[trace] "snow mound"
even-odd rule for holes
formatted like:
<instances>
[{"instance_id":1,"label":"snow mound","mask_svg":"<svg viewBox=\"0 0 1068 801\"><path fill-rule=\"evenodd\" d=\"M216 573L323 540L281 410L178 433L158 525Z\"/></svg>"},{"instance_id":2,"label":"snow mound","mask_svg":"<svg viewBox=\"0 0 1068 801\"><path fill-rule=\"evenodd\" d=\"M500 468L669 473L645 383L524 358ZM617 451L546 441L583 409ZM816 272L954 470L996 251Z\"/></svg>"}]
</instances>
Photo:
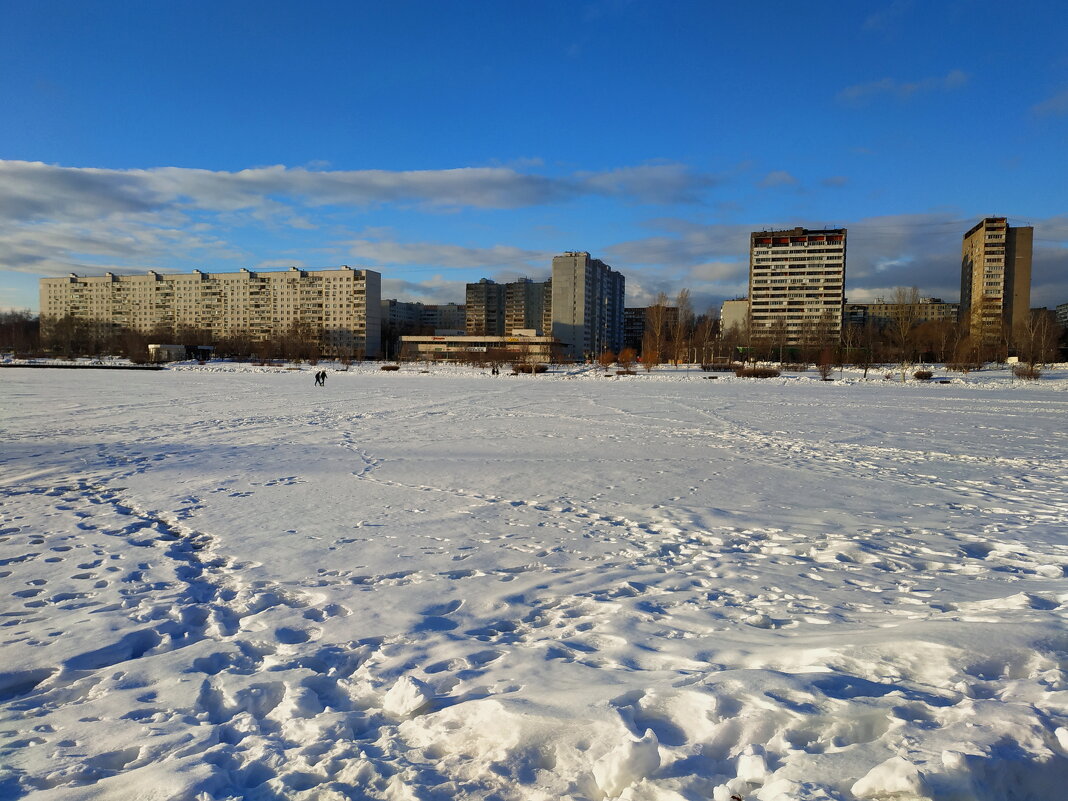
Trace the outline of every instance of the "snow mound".
<instances>
[{"instance_id":1,"label":"snow mound","mask_svg":"<svg viewBox=\"0 0 1068 801\"><path fill-rule=\"evenodd\" d=\"M916 766L900 756L894 756L874 768L852 786L851 792L859 798L926 799L930 797L925 778Z\"/></svg>"},{"instance_id":2,"label":"snow mound","mask_svg":"<svg viewBox=\"0 0 1068 801\"><path fill-rule=\"evenodd\" d=\"M426 708L433 698L434 694L432 689L425 683L409 676L404 676L392 686L383 699L383 708L386 713L396 717L403 718L411 717Z\"/></svg>"},{"instance_id":3,"label":"snow mound","mask_svg":"<svg viewBox=\"0 0 1068 801\"><path fill-rule=\"evenodd\" d=\"M659 745L656 735L651 729L647 729L641 738L623 743L597 761L592 769L596 783L606 797L617 797L628 787L648 777L660 767Z\"/></svg>"}]
</instances>

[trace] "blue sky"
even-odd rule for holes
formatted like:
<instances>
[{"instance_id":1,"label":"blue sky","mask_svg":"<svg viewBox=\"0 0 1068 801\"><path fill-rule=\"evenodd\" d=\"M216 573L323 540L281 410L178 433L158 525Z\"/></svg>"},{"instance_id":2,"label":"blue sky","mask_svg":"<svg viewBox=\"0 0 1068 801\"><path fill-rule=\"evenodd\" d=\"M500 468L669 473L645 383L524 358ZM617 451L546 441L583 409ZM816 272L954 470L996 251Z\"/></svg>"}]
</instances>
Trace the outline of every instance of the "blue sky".
<instances>
[{"instance_id":1,"label":"blue sky","mask_svg":"<svg viewBox=\"0 0 1068 801\"><path fill-rule=\"evenodd\" d=\"M848 227L847 294L858 301L904 285L954 301L959 296L960 236L981 216L996 214L1037 228L1032 305L1068 303L1068 6L1061 2L909 2L540 2L216 2L0 0L0 308L37 308L37 280L44 276L166 270L357 266L381 271L384 297L461 303L466 281L547 276L553 253L585 249L625 273L630 304L642 305L658 292L690 288L700 309L745 292L749 231L795 225Z\"/></svg>"}]
</instances>

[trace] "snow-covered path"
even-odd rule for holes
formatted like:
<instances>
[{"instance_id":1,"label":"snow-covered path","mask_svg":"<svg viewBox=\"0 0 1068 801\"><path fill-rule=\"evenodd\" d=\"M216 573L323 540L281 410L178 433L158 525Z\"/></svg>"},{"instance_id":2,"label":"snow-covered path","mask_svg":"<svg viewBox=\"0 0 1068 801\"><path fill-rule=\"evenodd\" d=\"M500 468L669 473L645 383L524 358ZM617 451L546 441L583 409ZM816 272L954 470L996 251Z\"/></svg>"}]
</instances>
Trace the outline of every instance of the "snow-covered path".
<instances>
[{"instance_id":1,"label":"snow-covered path","mask_svg":"<svg viewBox=\"0 0 1068 801\"><path fill-rule=\"evenodd\" d=\"M0 464L0 767L0 798L603 798L689 799L1053 798L1068 778L1068 585L1068 394L1053 389L846 382L626 378L339 372L318 390L307 372L108 373L4 370Z\"/></svg>"}]
</instances>

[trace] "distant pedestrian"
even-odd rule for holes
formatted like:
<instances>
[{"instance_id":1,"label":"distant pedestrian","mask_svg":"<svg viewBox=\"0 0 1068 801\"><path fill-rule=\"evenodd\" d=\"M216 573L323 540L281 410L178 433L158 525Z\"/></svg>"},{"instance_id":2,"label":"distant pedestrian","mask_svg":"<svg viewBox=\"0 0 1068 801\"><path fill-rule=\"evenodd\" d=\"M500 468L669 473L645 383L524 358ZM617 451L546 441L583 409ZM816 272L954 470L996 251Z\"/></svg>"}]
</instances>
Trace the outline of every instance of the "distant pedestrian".
<instances>
[{"instance_id":1,"label":"distant pedestrian","mask_svg":"<svg viewBox=\"0 0 1068 801\"><path fill-rule=\"evenodd\" d=\"M323 371L317 371L314 376L315 380L315 386L324 386L324 375Z\"/></svg>"},{"instance_id":2,"label":"distant pedestrian","mask_svg":"<svg viewBox=\"0 0 1068 801\"><path fill-rule=\"evenodd\" d=\"M325 382L327 375L327 371L323 370L320 374L320 386L325 387Z\"/></svg>"}]
</instances>

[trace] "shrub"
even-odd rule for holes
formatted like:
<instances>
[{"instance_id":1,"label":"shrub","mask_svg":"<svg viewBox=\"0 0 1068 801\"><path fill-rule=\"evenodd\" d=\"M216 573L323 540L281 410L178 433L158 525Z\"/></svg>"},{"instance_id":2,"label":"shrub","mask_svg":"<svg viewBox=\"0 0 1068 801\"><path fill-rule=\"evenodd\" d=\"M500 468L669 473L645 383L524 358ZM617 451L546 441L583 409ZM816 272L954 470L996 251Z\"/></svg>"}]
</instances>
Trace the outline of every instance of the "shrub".
<instances>
[{"instance_id":1,"label":"shrub","mask_svg":"<svg viewBox=\"0 0 1068 801\"><path fill-rule=\"evenodd\" d=\"M393 364L384 364L386 365L381 365L380 370L383 371L399 371L399 365Z\"/></svg>"},{"instance_id":2,"label":"shrub","mask_svg":"<svg viewBox=\"0 0 1068 801\"><path fill-rule=\"evenodd\" d=\"M978 371L982 369L982 365L978 363L970 363L955 362L945 364L947 370L952 371L961 372L966 374L972 371Z\"/></svg>"},{"instance_id":3,"label":"shrub","mask_svg":"<svg viewBox=\"0 0 1068 801\"><path fill-rule=\"evenodd\" d=\"M933 372L926 370L917 370L912 376L917 380L929 380L933 378Z\"/></svg>"},{"instance_id":4,"label":"shrub","mask_svg":"<svg viewBox=\"0 0 1068 801\"><path fill-rule=\"evenodd\" d=\"M736 371L741 366L735 363L723 362L716 362L701 364L701 369L706 372L729 372Z\"/></svg>"},{"instance_id":5,"label":"shrub","mask_svg":"<svg viewBox=\"0 0 1068 801\"><path fill-rule=\"evenodd\" d=\"M1031 380L1039 378L1041 374L1040 370L1036 367L1021 364L1015 366L1013 369L1013 374L1018 378Z\"/></svg>"},{"instance_id":6,"label":"shrub","mask_svg":"<svg viewBox=\"0 0 1068 801\"><path fill-rule=\"evenodd\" d=\"M547 365L543 364L515 364L513 367L513 374L523 373L534 374L538 374L547 372Z\"/></svg>"},{"instance_id":7,"label":"shrub","mask_svg":"<svg viewBox=\"0 0 1068 801\"><path fill-rule=\"evenodd\" d=\"M749 368L740 368L734 371L737 377L752 378L769 378L780 376L780 371L772 368L762 367L751 367Z\"/></svg>"},{"instance_id":8,"label":"shrub","mask_svg":"<svg viewBox=\"0 0 1068 801\"><path fill-rule=\"evenodd\" d=\"M809 365L804 363L785 363L781 365L781 369L791 372L805 372L809 369Z\"/></svg>"}]
</instances>

